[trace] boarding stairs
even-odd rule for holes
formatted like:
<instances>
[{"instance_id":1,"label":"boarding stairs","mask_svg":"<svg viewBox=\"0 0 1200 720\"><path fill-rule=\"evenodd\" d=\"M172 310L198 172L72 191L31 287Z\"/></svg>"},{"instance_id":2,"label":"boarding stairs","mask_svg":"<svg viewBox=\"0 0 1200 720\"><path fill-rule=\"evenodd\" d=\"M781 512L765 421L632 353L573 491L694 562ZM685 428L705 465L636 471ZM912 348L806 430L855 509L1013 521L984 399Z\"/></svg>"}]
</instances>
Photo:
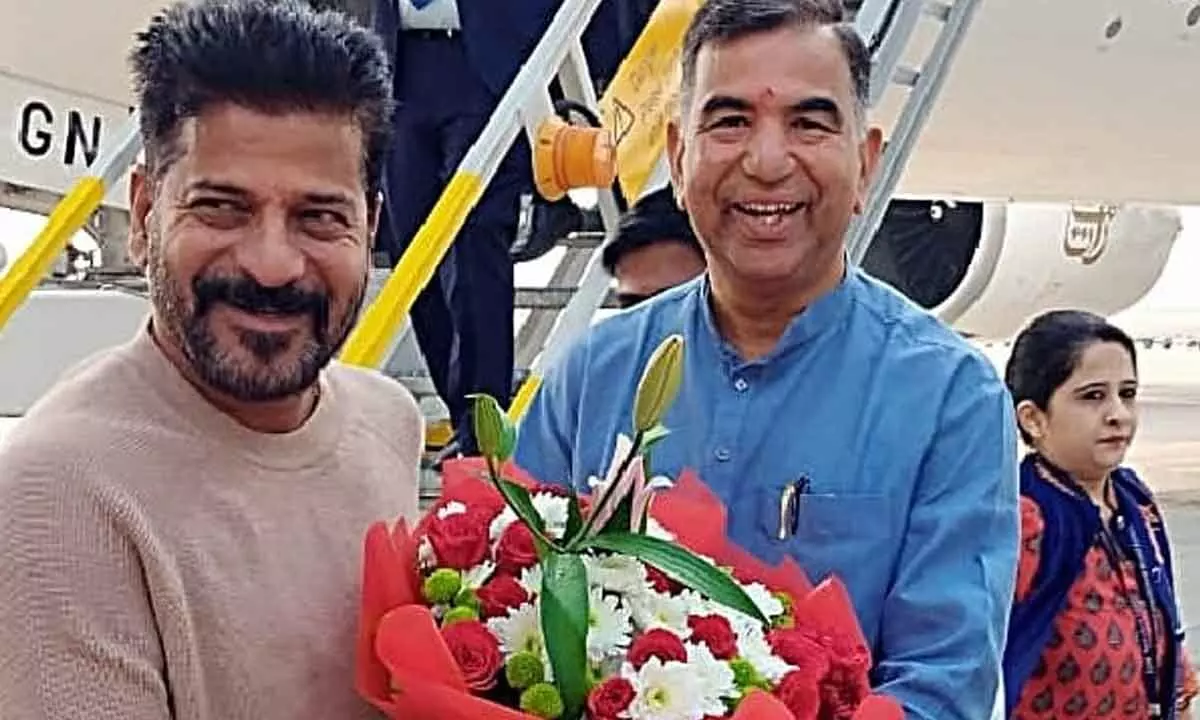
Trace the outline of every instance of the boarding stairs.
<instances>
[{"instance_id":1,"label":"boarding stairs","mask_svg":"<svg viewBox=\"0 0 1200 720\"><path fill-rule=\"evenodd\" d=\"M580 39L601 0L564 0L550 25L467 154L396 268L373 271L369 303L341 355L345 362L378 368L407 385L420 400L431 430L428 445L436 447L448 438L444 407L437 398L405 318L511 145L522 132L547 154L534 160L535 175L553 165L559 114L548 88L556 79L565 100L592 111L602 121L605 134L592 137L595 143L611 139L615 177L600 164L581 175L540 181L536 190L550 201L586 186L598 193L590 227L568 234L552 252L562 255L546 287L517 288L517 311L529 313L517 336L516 360L519 388L509 413L519 417L537 391L543 369L586 330L610 295L610 282L601 264L599 247L616 226L623 197L631 201L669 182L664 158L665 122L671 111L683 33L702 0L662 0L602 97L596 96ZM905 96L887 134L888 140L868 204L853 226L847 247L853 263L863 259L907 160L932 109L979 0L858 0L848 3L855 25L873 52L871 107L891 91ZM107 193L122 181L141 149L134 112L116 145L61 199L36 191L0 187L0 203L50 214L45 227L0 283L0 330L35 287L58 286L119 285L131 292L143 292L142 279L121 262L127 216L104 202ZM100 239L105 261L81 282L61 265L70 237L83 228ZM928 49L911 58L916 44Z\"/></svg>"}]
</instances>

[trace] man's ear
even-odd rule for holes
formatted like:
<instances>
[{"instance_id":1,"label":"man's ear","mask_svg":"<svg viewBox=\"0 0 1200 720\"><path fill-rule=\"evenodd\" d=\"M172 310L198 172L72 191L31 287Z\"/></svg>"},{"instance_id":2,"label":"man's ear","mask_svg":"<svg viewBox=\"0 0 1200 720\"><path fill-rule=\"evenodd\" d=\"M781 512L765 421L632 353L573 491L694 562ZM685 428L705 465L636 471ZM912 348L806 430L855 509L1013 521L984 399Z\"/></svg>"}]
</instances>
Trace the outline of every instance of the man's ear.
<instances>
[{"instance_id":1,"label":"man's ear","mask_svg":"<svg viewBox=\"0 0 1200 720\"><path fill-rule=\"evenodd\" d=\"M667 122L667 154L672 186L676 202L680 209L686 211L683 196L683 177L682 170L684 147L683 135L679 117L675 116Z\"/></svg>"},{"instance_id":2,"label":"man's ear","mask_svg":"<svg viewBox=\"0 0 1200 720\"><path fill-rule=\"evenodd\" d=\"M858 180L858 190L854 208L855 213L861 213L864 207L880 160L883 144L883 135L881 129L877 127L869 127L859 147L860 163L860 176Z\"/></svg>"},{"instance_id":3,"label":"man's ear","mask_svg":"<svg viewBox=\"0 0 1200 720\"><path fill-rule=\"evenodd\" d=\"M369 224L369 253L373 255L378 245L378 234L380 218L384 211L383 204L384 200L382 192L377 192L374 200L373 209L368 220Z\"/></svg>"},{"instance_id":4,"label":"man's ear","mask_svg":"<svg viewBox=\"0 0 1200 720\"><path fill-rule=\"evenodd\" d=\"M129 184L130 224L128 243L128 256L136 267L145 268L147 264L148 244L148 224L153 205L153 191L144 165L139 164L133 168Z\"/></svg>"}]
</instances>

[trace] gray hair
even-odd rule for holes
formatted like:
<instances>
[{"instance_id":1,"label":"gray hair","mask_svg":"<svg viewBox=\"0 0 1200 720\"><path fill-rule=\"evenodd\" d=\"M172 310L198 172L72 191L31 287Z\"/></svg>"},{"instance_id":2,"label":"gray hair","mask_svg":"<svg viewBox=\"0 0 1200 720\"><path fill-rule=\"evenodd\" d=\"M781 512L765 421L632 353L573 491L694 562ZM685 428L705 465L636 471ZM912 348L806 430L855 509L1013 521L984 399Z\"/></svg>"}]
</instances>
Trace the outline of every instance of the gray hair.
<instances>
[{"instance_id":1,"label":"gray hair","mask_svg":"<svg viewBox=\"0 0 1200 720\"><path fill-rule=\"evenodd\" d=\"M681 98L688 103L694 88L697 58L703 46L734 40L747 35L772 31L784 27L832 27L845 54L853 85L856 118L860 127L865 120L870 91L871 58L869 50L853 25L846 21L842 4L837 0L708 0L697 11L686 33L682 51L682 77Z\"/></svg>"}]
</instances>

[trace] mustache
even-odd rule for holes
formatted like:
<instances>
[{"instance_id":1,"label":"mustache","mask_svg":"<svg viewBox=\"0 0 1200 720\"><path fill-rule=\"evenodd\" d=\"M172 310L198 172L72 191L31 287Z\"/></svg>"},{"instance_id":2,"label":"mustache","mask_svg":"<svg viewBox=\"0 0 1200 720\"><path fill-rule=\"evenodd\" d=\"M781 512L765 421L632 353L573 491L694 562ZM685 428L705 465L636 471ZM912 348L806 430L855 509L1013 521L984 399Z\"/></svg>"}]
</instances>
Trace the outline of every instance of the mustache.
<instances>
[{"instance_id":1,"label":"mustache","mask_svg":"<svg viewBox=\"0 0 1200 720\"><path fill-rule=\"evenodd\" d=\"M265 286L246 276L215 276L196 278L193 282L193 291L196 303L195 314L197 318L205 316L219 302L250 313L288 315L309 315L314 319L314 328L323 329L329 314L329 298L325 293L301 288L294 284L275 287Z\"/></svg>"}]
</instances>

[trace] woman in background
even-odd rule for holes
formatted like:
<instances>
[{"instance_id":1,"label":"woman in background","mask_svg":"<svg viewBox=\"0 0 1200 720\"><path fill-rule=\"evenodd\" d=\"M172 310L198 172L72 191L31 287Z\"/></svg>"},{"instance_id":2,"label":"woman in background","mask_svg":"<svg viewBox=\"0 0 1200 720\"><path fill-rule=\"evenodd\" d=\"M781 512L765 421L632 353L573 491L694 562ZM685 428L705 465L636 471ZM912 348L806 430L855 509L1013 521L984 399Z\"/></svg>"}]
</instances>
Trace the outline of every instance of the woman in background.
<instances>
[{"instance_id":1,"label":"woman in background","mask_svg":"<svg viewBox=\"0 0 1200 720\"><path fill-rule=\"evenodd\" d=\"M1181 717L1198 690L1185 655L1167 532L1152 494L1133 471L1121 465L1138 426L1136 346L1124 332L1089 312L1055 311L1038 316L1017 338L1005 373L1015 404L1020 433L1030 451L1021 464L1022 549L1004 664L1007 713L1014 719L1122 717L1164 719Z\"/></svg>"}]
</instances>

